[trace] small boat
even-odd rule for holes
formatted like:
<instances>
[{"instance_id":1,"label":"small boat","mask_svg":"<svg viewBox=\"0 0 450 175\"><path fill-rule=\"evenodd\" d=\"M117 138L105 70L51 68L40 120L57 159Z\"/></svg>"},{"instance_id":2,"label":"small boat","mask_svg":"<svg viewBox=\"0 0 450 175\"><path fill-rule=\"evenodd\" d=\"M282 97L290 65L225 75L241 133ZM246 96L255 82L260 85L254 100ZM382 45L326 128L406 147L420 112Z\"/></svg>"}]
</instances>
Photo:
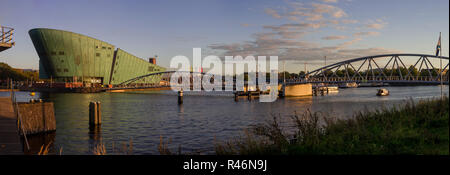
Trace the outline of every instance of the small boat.
<instances>
[{"instance_id":1,"label":"small boat","mask_svg":"<svg viewBox=\"0 0 450 175\"><path fill-rule=\"evenodd\" d=\"M377 96L385 96L389 95L389 91L388 90L383 88L384 89L378 89Z\"/></svg>"},{"instance_id":2,"label":"small boat","mask_svg":"<svg viewBox=\"0 0 450 175\"><path fill-rule=\"evenodd\" d=\"M327 88L328 92L338 92L339 90L338 91L338 86L328 86Z\"/></svg>"}]
</instances>

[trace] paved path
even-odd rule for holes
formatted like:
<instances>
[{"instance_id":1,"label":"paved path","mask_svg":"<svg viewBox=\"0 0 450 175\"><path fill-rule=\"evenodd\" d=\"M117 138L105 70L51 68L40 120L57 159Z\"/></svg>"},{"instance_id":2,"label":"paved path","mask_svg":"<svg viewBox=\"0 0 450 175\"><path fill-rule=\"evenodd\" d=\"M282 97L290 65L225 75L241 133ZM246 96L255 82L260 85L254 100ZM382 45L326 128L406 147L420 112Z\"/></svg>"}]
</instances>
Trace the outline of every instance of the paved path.
<instances>
[{"instance_id":1,"label":"paved path","mask_svg":"<svg viewBox=\"0 0 450 175\"><path fill-rule=\"evenodd\" d=\"M23 154L23 147L21 143L19 134L17 128L17 121L14 112L13 105L10 97L0 97L0 155L12 155Z\"/></svg>"}]
</instances>

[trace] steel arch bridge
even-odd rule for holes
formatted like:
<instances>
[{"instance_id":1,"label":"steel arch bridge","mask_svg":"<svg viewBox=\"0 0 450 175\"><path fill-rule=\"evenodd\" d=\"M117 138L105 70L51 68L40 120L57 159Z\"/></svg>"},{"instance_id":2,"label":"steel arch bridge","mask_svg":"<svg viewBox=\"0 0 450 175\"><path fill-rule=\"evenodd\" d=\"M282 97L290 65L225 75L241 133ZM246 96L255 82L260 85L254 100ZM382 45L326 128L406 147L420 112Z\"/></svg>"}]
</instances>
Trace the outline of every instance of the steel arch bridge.
<instances>
[{"instance_id":1,"label":"steel arch bridge","mask_svg":"<svg viewBox=\"0 0 450 175\"><path fill-rule=\"evenodd\" d=\"M444 57L431 55L417 54L385 54L381 55L369 56L351 59L328 65L312 71L304 75L297 79L292 79L286 80L286 84L317 83L327 83L331 84L348 83L380 83L403 84L440 84L442 75L443 84L448 85L449 79L448 71L449 65L449 57ZM430 59L442 61L442 70L440 68L439 62L437 65L432 63ZM416 62L408 66L403 62L406 60ZM384 64L379 64L382 62L387 62Z\"/></svg>"},{"instance_id":2,"label":"steel arch bridge","mask_svg":"<svg viewBox=\"0 0 450 175\"><path fill-rule=\"evenodd\" d=\"M126 86L135 83L135 82L148 77L159 76L163 77L164 76L171 77L169 76L175 73L189 74L206 75L206 73L200 72L181 71L164 71L162 72L156 72L140 76L127 80L119 84L119 86ZM211 76L213 76L212 74Z\"/></svg>"},{"instance_id":3,"label":"steel arch bridge","mask_svg":"<svg viewBox=\"0 0 450 175\"><path fill-rule=\"evenodd\" d=\"M163 72L156 72L140 76L127 80L119 84L120 85L126 85L131 84L137 81L147 77L156 76L161 76L161 75L174 73L176 71L165 71Z\"/></svg>"},{"instance_id":4,"label":"steel arch bridge","mask_svg":"<svg viewBox=\"0 0 450 175\"><path fill-rule=\"evenodd\" d=\"M286 80L286 84L321 83L335 84L344 83L369 83L414 84L436 85L441 83L441 73L443 84L449 85L449 76L448 72L449 64L449 58L445 57L421 54L385 54L383 55L379 55L369 56L351 59L328 65L312 71L301 77L296 79L290 79ZM163 72L156 72L136 77L120 83L118 86L127 86L131 85L137 81L148 77L157 76L169 76L174 73L183 73L200 74L205 75L205 73L185 71L165 71ZM440 65L433 64L430 60L431 59L438 61L442 59L443 63L441 71ZM405 64L405 60L416 63L409 65ZM149 85L152 87L161 87L161 85ZM383 62L387 62L384 64L379 64Z\"/></svg>"}]
</instances>

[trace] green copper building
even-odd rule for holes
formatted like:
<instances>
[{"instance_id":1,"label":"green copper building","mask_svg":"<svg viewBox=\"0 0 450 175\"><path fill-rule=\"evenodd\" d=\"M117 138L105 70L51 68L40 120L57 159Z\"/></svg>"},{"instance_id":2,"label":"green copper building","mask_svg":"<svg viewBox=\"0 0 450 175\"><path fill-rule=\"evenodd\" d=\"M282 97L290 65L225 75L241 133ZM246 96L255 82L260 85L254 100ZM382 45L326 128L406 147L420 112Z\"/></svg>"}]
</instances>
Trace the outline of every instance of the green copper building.
<instances>
[{"instance_id":1,"label":"green copper building","mask_svg":"<svg viewBox=\"0 0 450 175\"><path fill-rule=\"evenodd\" d=\"M108 85L116 85L133 78L144 75L165 70L165 68L156 65L154 59L149 62L128 53L108 43L91 37L67 31L51 29L37 28L29 31L30 36L39 57L39 76L43 79L52 79L57 82L78 82ZM160 77L155 76L140 80L135 83L159 83Z\"/></svg>"}]
</instances>

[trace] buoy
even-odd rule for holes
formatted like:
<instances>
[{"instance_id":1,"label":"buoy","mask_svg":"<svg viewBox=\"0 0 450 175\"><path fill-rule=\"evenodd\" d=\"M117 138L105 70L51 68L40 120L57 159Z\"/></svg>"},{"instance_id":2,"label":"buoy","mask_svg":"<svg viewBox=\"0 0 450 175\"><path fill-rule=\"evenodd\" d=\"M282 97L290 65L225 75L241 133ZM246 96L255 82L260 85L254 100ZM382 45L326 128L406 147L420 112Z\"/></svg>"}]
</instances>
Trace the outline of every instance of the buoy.
<instances>
[{"instance_id":1,"label":"buoy","mask_svg":"<svg viewBox=\"0 0 450 175\"><path fill-rule=\"evenodd\" d=\"M35 96L35 92L31 92L30 95L31 96Z\"/></svg>"}]
</instances>

